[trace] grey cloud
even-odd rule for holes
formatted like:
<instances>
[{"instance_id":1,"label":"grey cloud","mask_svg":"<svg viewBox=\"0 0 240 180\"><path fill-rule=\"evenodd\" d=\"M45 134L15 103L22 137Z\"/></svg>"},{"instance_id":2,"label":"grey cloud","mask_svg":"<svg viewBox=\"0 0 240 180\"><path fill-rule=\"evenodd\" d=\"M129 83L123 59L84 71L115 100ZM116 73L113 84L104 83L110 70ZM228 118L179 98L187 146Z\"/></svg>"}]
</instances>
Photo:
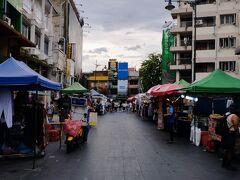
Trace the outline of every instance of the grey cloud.
<instances>
[{"instance_id":1,"label":"grey cloud","mask_svg":"<svg viewBox=\"0 0 240 180\"><path fill-rule=\"evenodd\" d=\"M120 58L122 58L126 56L124 54L120 54L116 56Z\"/></svg>"},{"instance_id":2,"label":"grey cloud","mask_svg":"<svg viewBox=\"0 0 240 180\"><path fill-rule=\"evenodd\" d=\"M126 32L125 35L129 35L134 33L133 32Z\"/></svg>"},{"instance_id":3,"label":"grey cloud","mask_svg":"<svg viewBox=\"0 0 240 180\"><path fill-rule=\"evenodd\" d=\"M142 48L140 45L136 45L136 46L129 47L125 47L126 50L131 51L135 51Z\"/></svg>"},{"instance_id":4,"label":"grey cloud","mask_svg":"<svg viewBox=\"0 0 240 180\"><path fill-rule=\"evenodd\" d=\"M87 23L98 25L102 26L105 31L112 31L126 28L131 28L135 29L136 28L147 29L155 31L161 30L162 22L171 19L170 13L164 7L168 4L162 0L130 0L132 1L126 0L117 1L109 0L89 0L83 3L83 7L86 13L85 16L91 15L87 21Z\"/></svg>"},{"instance_id":5,"label":"grey cloud","mask_svg":"<svg viewBox=\"0 0 240 180\"><path fill-rule=\"evenodd\" d=\"M109 52L107 51L109 50L105 47L100 47L102 48L97 48L89 51L89 53L100 54Z\"/></svg>"}]
</instances>

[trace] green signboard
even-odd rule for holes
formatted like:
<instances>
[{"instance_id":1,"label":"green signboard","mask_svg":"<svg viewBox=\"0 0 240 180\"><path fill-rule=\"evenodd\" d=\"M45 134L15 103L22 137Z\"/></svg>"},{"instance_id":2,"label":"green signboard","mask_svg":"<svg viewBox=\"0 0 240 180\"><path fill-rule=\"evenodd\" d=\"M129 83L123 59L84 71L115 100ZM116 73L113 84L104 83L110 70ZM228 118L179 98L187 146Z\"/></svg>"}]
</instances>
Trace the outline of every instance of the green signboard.
<instances>
[{"instance_id":1,"label":"green signboard","mask_svg":"<svg viewBox=\"0 0 240 180\"><path fill-rule=\"evenodd\" d=\"M172 52L170 51L170 47L172 47L174 43L174 36L171 34L170 29L165 29L164 31L163 29L162 42L162 82L163 84L167 83L171 83L175 82L175 72L170 70L170 65L173 65L174 63L174 56Z\"/></svg>"}]
</instances>

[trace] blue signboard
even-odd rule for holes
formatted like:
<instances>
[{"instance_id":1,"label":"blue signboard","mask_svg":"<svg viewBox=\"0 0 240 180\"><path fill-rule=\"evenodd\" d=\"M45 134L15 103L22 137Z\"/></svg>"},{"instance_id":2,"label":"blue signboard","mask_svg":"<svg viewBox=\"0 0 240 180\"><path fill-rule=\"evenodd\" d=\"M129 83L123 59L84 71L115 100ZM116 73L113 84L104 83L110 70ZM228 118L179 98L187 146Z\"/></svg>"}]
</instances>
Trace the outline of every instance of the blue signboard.
<instances>
[{"instance_id":1,"label":"blue signboard","mask_svg":"<svg viewBox=\"0 0 240 180\"><path fill-rule=\"evenodd\" d=\"M127 80L128 78L128 63L126 62L119 62L118 65L118 79L121 80Z\"/></svg>"},{"instance_id":2,"label":"blue signboard","mask_svg":"<svg viewBox=\"0 0 240 180\"><path fill-rule=\"evenodd\" d=\"M83 107L87 105L87 99L85 98L72 97L71 100L73 106L79 106Z\"/></svg>"}]
</instances>

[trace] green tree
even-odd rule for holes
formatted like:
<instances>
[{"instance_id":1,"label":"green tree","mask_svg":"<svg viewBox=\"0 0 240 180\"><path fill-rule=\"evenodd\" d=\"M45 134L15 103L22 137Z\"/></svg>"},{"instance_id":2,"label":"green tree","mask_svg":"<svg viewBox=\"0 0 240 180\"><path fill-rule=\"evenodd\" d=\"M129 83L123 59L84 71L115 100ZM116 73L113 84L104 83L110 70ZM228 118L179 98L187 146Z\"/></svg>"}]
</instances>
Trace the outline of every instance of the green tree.
<instances>
[{"instance_id":1,"label":"green tree","mask_svg":"<svg viewBox=\"0 0 240 180\"><path fill-rule=\"evenodd\" d=\"M162 70L161 65L162 61L161 58L161 54L157 54L151 53L153 54L149 54L148 58L142 62L144 63L141 64L140 73L140 78L142 86L143 91L145 92L150 88L153 86L161 83L162 75Z\"/></svg>"}]
</instances>

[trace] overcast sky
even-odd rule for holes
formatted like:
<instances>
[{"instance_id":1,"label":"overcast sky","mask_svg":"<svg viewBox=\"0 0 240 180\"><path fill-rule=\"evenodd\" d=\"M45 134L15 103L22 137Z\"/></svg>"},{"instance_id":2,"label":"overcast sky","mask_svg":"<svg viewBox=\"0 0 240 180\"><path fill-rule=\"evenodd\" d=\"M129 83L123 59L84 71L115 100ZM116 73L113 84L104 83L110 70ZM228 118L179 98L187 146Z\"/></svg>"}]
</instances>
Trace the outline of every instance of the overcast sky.
<instances>
[{"instance_id":1,"label":"overcast sky","mask_svg":"<svg viewBox=\"0 0 240 180\"><path fill-rule=\"evenodd\" d=\"M84 32L83 47L83 72L95 70L96 59L101 66L98 70L102 69L107 63L109 58L115 58L119 61L125 61L129 62L129 67L139 67L142 61L146 59L147 55L154 52L159 53L161 50L162 27L165 21L171 20L170 13L164 9L167 3L163 0L75 0L75 2L83 4L83 7L77 5L78 9L82 10L85 12L80 14L84 17L88 17L84 22L89 24L92 28L87 28L85 25L84 31L89 31L91 33Z\"/></svg>"}]
</instances>

